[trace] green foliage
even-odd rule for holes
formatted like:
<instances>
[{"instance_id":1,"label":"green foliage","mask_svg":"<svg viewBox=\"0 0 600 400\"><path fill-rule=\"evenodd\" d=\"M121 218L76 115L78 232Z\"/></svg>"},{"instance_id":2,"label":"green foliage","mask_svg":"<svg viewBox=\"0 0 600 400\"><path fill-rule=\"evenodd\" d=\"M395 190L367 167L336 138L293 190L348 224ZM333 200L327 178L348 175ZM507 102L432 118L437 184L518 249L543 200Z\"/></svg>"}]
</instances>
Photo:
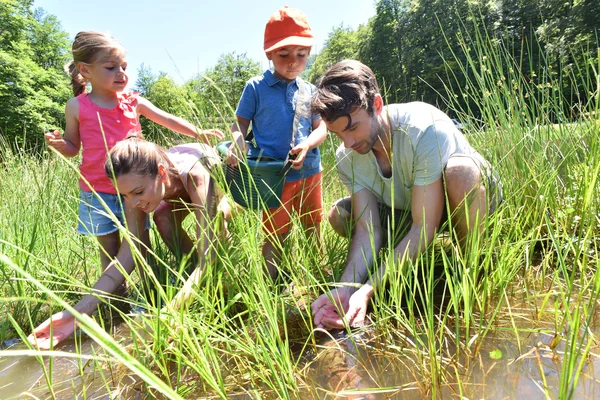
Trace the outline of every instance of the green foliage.
<instances>
[{"instance_id":1,"label":"green foliage","mask_svg":"<svg viewBox=\"0 0 600 400\"><path fill-rule=\"evenodd\" d=\"M170 78L166 74L162 73L157 77L152 76L150 70L144 71L141 69L142 74L138 78L136 85L141 91L143 96L154 104L158 108L172 114L193 122L195 114L192 109L193 107L189 99L189 95L184 87L179 86ZM165 143L165 135L170 136L168 129L156 124L146 118L141 118L142 129L147 139L161 143ZM146 88L141 86L146 84Z\"/></svg>"},{"instance_id":2,"label":"green foliage","mask_svg":"<svg viewBox=\"0 0 600 400\"><path fill-rule=\"evenodd\" d=\"M232 117L246 82L251 78L262 73L259 63L247 57L246 53L240 54L232 53L224 54L220 56L215 66L210 68L201 76L197 76L186 83L187 90L192 94L194 103L203 115L214 115Z\"/></svg>"},{"instance_id":3,"label":"green foliage","mask_svg":"<svg viewBox=\"0 0 600 400\"><path fill-rule=\"evenodd\" d=\"M589 0L566 2L555 0L544 2L517 1L449 0L379 0L376 5L376 14L367 25L362 25L355 31L341 27L334 28L320 53L316 56L307 76L314 83L328 65L348 57L356 58L369 66L375 73L388 102L397 102L421 100L443 107L449 96L454 96L468 89L467 74L455 73L460 65L466 62L465 46L470 47L478 31L482 30L492 39L501 44L512 58L502 65L506 69L509 65L526 79L531 78L531 71L542 70L541 81L546 82L553 77L564 76L554 84L560 85L565 97L561 113L569 114L569 108L581 109L590 99L596 89L587 86L589 69L580 67L585 63L598 58L598 45L597 34L600 3ZM457 99L461 109L477 108L467 97Z\"/></svg>"},{"instance_id":4,"label":"green foliage","mask_svg":"<svg viewBox=\"0 0 600 400\"><path fill-rule=\"evenodd\" d=\"M46 15L40 8L34 12L31 9L32 1L0 0L0 111L0 131L10 144L28 148L41 143L42 133L49 129L59 127L63 118L64 105L70 94L69 83L62 67L65 63L68 46L67 37L55 17Z\"/></svg>"},{"instance_id":5,"label":"green foliage","mask_svg":"<svg viewBox=\"0 0 600 400\"><path fill-rule=\"evenodd\" d=\"M356 59L358 55L359 32L347 27L341 25L331 31L327 40L325 41L323 50L318 57L312 59L315 61L309 66L307 62L307 68L304 73L307 80L313 83L316 83L325 70L331 65L344 59Z\"/></svg>"}]
</instances>

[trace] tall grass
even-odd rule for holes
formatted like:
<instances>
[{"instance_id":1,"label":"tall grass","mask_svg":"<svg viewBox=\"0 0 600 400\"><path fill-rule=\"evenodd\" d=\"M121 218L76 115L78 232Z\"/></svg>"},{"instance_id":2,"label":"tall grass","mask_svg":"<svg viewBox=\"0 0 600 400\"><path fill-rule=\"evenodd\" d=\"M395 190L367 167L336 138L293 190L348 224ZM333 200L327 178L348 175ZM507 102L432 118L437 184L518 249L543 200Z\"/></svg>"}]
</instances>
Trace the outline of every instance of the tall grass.
<instances>
[{"instance_id":1,"label":"tall grass","mask_svg":"<svg viewBox=\"0 0 600 400\"><path fill-rule=\"evenodd\" d=\"M399 393L416 398L474 397L483 392L463 370L472 371L486 354L491 338L509 334L519 354L527 355L532 349L527 337L535 328L552 339L546 344L560 362L560 378L552 382L541 376L540 392L549 397L574 398L596 343L595 311L600 289L598 262L600 221L598 176L600 172L598 59L564 69L579 72L558 77L547 65L526 75L527 61L509 51L503 42L476 28L472 37L463 36L463 52L450 62L459 67L447 72L448 87L458 75L467 77L468 90L448 95L448 104L466 123L465 136L498 169L504 185L505 201L489 219L485 233L471 237L465 250L458 247L449 233L441 236L418 259L389 266L388 289L377 293L373 302L374 342L371 350L384 357L395 376L371 376L380 393ZM177 287L182 285L186 260L172 256L153 233L154 265L140 259L141 268L158 289L157 301L146 299L136 274L128 282L134 295L124 301L146 310L131 317L112 305L105 305L94 319L82 318L82 328L104 351L79 371L81 378L93 370L105 391L131 398L140 393L147 397L186 398L211 397L289 398L333 396L330 388L317 388L308 380L312 362L302 354L323 351L321 335L311 329L307 304L338 278L344 265L347 242L334 234L324 222L325 254L321 254L296 227L292 232L281 264L284 280L276 283L265 277L260 248L263 238L260 214L248 210L237 214L229 227L232 236L217 243L217 260L207 269L189 310L175 310L167 306ZM75 234L77 210L76 160L64 161L49 153L39 157L10 151L10 147L0 142L0 311L4 317L0 321L0 341L29 332L35 325L87 292L101 272L95 241ZM346 193L335 173L335 139L331 136L323 145L325 209ZM565 80L575 80L593 94L574 120L563 112L568 93L561 92ZM105 333L110 312L124 319L120 342ZM454 95L469 97L470 108L461 108ZM169 270L171 278L166 282L156 272ZM81 397L87 393L85 384L78 389ZM47 374L48 387L52 387L52 372ZM186 224L194 232L193 216ZM526 359L514 357L513 366ZM47 397L61 398L56 393L48 392ZM390 252L378 255L386 261Z\"/></svg>"}]
</instances>

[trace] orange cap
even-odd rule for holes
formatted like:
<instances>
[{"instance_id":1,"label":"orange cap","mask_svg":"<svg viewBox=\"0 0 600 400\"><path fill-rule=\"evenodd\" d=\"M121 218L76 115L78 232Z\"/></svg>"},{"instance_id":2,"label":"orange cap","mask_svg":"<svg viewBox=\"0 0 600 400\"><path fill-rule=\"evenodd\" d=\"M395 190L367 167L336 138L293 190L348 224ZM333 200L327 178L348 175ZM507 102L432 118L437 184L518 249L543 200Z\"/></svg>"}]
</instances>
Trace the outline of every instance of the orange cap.
<instances>
[{"instance_id":1,"label":"orange cap","mask_svg":"<svg viewBox=\"0 0 600 400\"><path fill-rule=\"evenodd\" d=\"M264 51L268 53L279 48L292 45L297 46L310 47L313 45L314 39L309 23L305 16L297 9L284 6L271 15L265 27L264 40Z\"/></svg>"}]
</instances>

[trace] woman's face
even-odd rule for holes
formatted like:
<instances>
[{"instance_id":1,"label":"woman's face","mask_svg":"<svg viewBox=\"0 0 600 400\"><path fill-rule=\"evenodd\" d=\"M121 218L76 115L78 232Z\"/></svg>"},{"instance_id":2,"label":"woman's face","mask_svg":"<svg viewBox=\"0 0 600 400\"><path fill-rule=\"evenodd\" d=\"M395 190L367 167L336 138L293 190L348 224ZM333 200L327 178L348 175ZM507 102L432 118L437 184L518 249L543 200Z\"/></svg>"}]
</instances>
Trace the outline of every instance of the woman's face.
<instances>
[{"instance_id":1,"label":"woman's face","mask_svg":"<svg viewBox=\"0 0 600 400\"><path fill-rule=\"evenodd\" d=\"M160 204L164 200L165 189L164 180L160 172L154 178L144 175L144 176L131 173L120 175L116 180L117 187L120 193L124 198L126 202L132 206L140 209L146 213L153 212Z\"/></svg>"}]
</instances>

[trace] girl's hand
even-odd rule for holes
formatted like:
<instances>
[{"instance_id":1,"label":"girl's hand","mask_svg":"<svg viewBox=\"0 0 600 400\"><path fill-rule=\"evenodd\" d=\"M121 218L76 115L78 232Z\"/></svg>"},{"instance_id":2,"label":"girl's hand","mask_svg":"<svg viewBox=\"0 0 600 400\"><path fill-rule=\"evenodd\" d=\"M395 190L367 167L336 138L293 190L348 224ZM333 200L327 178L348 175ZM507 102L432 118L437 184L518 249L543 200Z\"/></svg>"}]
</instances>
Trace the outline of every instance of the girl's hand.
<instances>
[{"instance_id":1,"label":"girl's hand","mask_svg":"<svg viewBox=\"0 0 600 400\"><path fill-rule=\"evenodd\" d=\"M75 331L75 318L67 311L63 311L53 315L47 320L38 326L27 338L30 344L42 350L47 350L55 346L68 337ZM51 334L51 327L52 329L52 337Z\"/></svg>"},{"instance_id":2,"label":"girl's hand","mask_svg":"<svg viewBox=\"0 0 600 400\"><path fill-rule=\"evenodd\" d=\"M65 140L63 138L60 131L59 130L55 130L52 132L45 133L45 140L48 146L54 148L58 151L62 153L62 151L66 148L67 144Z\"/></svg>"},{"instance_id":3,"label":"girl's hand","mask_svg":"<svg viewBox=\"0 0 600 400\"><path fill-rule=\"evenodd\" d=\"M223 132L218 129L206 129L208 130L204 130L200 131L199 135L199 139L208 144L210 144L210 140L211 138L215 137L219 140L223 139L225 137L224 136Z\"/></svg>"},{"instance_id":4,"label":"girl's hand","mask_svg":"<svg viewBox=\"0 0 600 400\"><path fill-rule=\"evenodd\" d=\"M289 151L291 155L296 155L295 159L292 162L292 168L298 170L302 168L304 161L309 150L309 146L304 142L297 145Z\"/></svg>"}]
</instances>

